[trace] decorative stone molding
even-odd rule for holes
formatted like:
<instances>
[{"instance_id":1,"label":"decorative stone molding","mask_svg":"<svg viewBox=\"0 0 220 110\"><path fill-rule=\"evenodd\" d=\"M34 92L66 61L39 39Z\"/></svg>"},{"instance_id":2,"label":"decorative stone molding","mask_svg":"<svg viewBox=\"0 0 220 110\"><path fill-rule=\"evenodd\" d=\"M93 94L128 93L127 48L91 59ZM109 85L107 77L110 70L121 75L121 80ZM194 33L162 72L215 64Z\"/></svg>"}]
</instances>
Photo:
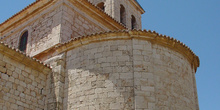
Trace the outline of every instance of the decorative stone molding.
<instances>
[{"instance_id":1,"label":"decorative stone molding","mask_svg":"<svg viewBox=\"0 0 220 110\"><path fill-rule=\"evenodd\" d=\"M138 9L139 9L139 10L141 13L142 14L146 13L145 12L144 10L138 2L137 0L129 0L132 4L133 5Z\"/></svg>"}]
</instances>

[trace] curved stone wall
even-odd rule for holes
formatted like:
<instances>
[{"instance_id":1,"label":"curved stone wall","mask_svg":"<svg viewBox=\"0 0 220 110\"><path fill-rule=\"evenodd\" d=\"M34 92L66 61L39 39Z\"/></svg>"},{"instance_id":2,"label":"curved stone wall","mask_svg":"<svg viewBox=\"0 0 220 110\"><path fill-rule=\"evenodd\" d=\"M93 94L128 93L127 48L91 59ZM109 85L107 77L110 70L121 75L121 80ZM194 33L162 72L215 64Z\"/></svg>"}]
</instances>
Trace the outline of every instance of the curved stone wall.
<instances>
[{"instance_id":1,"label":"curved stone wall","mask_svg":"<svg viewBox=\"0 0 220 110\"><path fill-rule=\"evenodd\" d=\"M84 110L87 109L91 110L96 109L126 109L134 108L134 81L133 77L132 48L130 40L120 40L118 41L111 41L96 43L94 43L77 48L67 52L67 70L68 70L67 74L68 79L66 79L66 84L67 93L65 97L68 97L67 101L68 109L75 109L79 108Z\"/></svg>"},{"instance_id":2,"label":"curved stone wall","mask_svg":"<svg viewBox=\"0 0 220 110\"><path fill-rule=\"evenodd\" d=\"M132 38L124 39L130 35L122 34L118 36L114 33L114 38L119 38L116 40L99 40L103 37L89 37L81 40L81 44L87 40L96 39L92 42L88 42L80 46L76 46L78 41L72 42L71 45L75 45L71 49L67 49L66 54L66 69L64 95L64 109L81 109L85 110L106 109L118 109L122 110L127 109L134 109L138 110L147 109L162 109L185 110L194 110L198 109L198 105L195 81L195 68L193 68L192 63L182 54L171 48L149 40ZM104 37L113 36L108 34ZM150 36L141 36L145 38Z\"/></svg>"}]
</instances>

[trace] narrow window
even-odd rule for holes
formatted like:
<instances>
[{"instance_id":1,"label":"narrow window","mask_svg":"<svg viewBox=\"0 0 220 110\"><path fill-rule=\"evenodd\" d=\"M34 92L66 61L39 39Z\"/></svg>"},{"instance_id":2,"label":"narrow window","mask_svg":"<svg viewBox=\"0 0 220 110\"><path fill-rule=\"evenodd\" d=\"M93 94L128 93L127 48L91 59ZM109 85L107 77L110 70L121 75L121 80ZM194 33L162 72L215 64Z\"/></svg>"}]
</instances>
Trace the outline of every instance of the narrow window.
<instances>
[{"instance_id":1,"label":"narrow window","mask_svg":"<svg viewBox=\"0 0 220 110\"><path fill-rule=\"evenodd\" d=\"M105 9L104 2L100 2L102 3L97 4L97 8L98 7L104 11L105 11Z\"/></svg>"},{"instance_id":2,"label":"narrow window","mask_svg":"<svg viewBox=\"0 0 220 110\"><path fill-rule=\"evenodd\" d=\"M126 16L125 9L123 5L120 5L120 22L125 25L126 25Z\"/></svg>"},{"instance_id":3,"label":"narrow window","mask_svg":"<svg viewBox=\"0 0 220 110\"><path fill-rule=\"evenodd\" d=\"M131 28L133 29L137 29L137 26L136 19L132 14L131 19Z\"/></svg>"},{"instance_id":4,"label":"narrow window","mask_svg":"<svg viewBox=\"0 0 220 110\"><path fill-rule=\"evenodd\" d=\"M26 51L27 43L28 35L28 31L25 31L21 36L19 46L19 50L25 52Z\"/></svg>"}]
</instances>

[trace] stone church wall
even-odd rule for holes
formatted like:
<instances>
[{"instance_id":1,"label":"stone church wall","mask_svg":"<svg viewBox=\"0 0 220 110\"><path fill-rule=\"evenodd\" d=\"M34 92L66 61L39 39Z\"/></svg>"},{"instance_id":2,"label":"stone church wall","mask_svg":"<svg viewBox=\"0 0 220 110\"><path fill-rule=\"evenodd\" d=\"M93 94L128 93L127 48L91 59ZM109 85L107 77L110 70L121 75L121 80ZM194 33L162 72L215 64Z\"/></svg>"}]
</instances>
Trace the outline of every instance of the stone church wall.
<instances>
[{"instance_id":1,"label":"stone church wall","mask_svg":"<svg viewBox=\"0 0 220 110\"><path fill-rule=\"evenodd\" d=\"M137 110L148 109L174 109L193 110L197 109L197 95L195 85L194 71L187 59L177 52L168 48L143 40L134 39L132 40L122 40L104 41L81 46L67 52L66 63L66 68L64 92L64 108L69 110L74 109L92 110L99 109L133 109Z\"/></svg>"},{"instance_id":2,"label":"stone church wall","mask_svg":"<svg viewBox=\"0 0 220 110\"><path fill-rule=\"evenodd\" d=\"M44 68L41 68L41 70L35 69L33 69L31 65L35 63L29 64L30 66L25 65L21 62L29 61L24 58L24 61L20 62L13 59L7 55L1 52L0 55L0 110L43 110L46 106L46 102L47 88L47 73L49 73L49 71L44 71ZM18 54L14 55L20 56L23 56ZM9 52L12 50L6 50ZM17 58L19 57L14 57ZM32 62L27 62L30 63Z\"/></svg>"},{"instance_id":3,"label":"stone church wall","mask_svg":"<svg viewBox=\"0 0 220 110\"><path fill-rule=\"evenodd\" d=\"M134 75L135 97L136 109L153 109L160 110L164 109L175 110L197 110L197 94L195 86L195 75L194 71L189 62L184 56L168 48L142 40L133 40L133 45Z\"/></svg>"},{"instance_id":4,"label":"stone church wall","mask_svg":"<svg viewBox=\"0 0 220 110\"><path fill-rule=\"evenodd\" d=\"M34 56L60 43L65 42L71 39L72 38L90 34L97 32L109 31L109 29L103 25L102 25L97 21L93 19L78 9L72 4L67 1L59 1L46 8L42 11L41 11L36 15L32 15L31 18L25 21L21 21L11 29L10 28L3 33L2 34L3 41L7 44L15 47L18 48L21 36L24 31L28 31L28 39L26 55L27 54L31 56Z\"/></svg>"},{"instance_id":5,"label":"stone church wall","mask_svg":"<svg viewBox=\"0 0 220 110\"><path fill-rule=\"evenodd\" d=\"M1 36L6 36L3 40L5 43L15 47L18 48L20 40L20 38L23 32L27 30L28 32L28 40L27 49L26 53L32 56L37 54L55 45L60 42L60 33L62 13L62 7L60 4L60 2L57 2L52 8L51 6L42 11L36 15L32 15L31 17L33 18L27 19L29 20L19 22L17 25L14 25L14 28L8 30Z\"/></svg>"},{"instance_id":6,"label":"stone church wall","mask_svg":"<svg viewBox=\"0 0 220 110\"><path fill-rule=\"evenodd\" d=\"M72 38L88 35L95 33L93 32L99 33L97 32L102 32L109 31L109 29L105 26L99 23L99 22L92 18L82 11L76 8L73 4L68 1L65 1L65 5L63 5L63 12L62 17L63 15L61 26L62 24L61 31L61 42L66 42L70 40Z\"/></svg>"},{"instance_id":7,"label":"stone church wall","mask_svg":"<svg viewBox=\"0 0 220 110\"><path fill-rule=\"evenodd\" d=\"M83 46L72 50L67 52L66 65L67 72L66 75L64 103L68 110L75 109L91 110L100 109L134 109L134 96L133 98L134 92L133 80L132 57L132 52L131 41L127 40L120 40L118 41L111 41L95 43Z\"/></svg>"}]
</instances>

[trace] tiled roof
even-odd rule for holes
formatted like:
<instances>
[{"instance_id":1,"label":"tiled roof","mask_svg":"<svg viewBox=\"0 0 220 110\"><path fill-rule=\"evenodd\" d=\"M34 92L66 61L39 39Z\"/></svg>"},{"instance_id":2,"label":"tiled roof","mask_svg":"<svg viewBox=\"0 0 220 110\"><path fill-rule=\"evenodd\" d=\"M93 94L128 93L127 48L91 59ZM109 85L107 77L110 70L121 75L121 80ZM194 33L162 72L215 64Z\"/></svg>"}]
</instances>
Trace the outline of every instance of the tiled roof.
<instances>
[{"instance_id":1,"label":"tiled roof","mask_svg":"<svg viewBox=\"0 0 220 110\"><path fill-rule=\"evenodd\" d=\"M87 44L91 42L97 42L92 40L93 37L95 39L93 40L102 41L118 39L126 39L126 37L129 38L145 39L158 44L163 45L166 47L173 49L178 52L184 55L194 66L195 72L198 66L199 68L200 63L199 58L190 48L183 43L169 36L158 34L157 32L149 30L120 30L118 31L113 31L96 33L89 35L78 37L72 39L67 42L63 43L56 47L57 49L60 48L62 49L62 45L63 46L66 48L68 44L71 44L76 41L82 42L78 45L82 45L85 43ZM72 44L76 46L79 44ZM65 50L60 50L63 51Z\"/></svg>"},{"instance_id":2,"label":"tiled roof","mask_svg":"<svg viewBox=\"0 0 220 110\"><path fill-rule=\"evenodd\" d=\"M47 68L51 68L50 65L46 64L41 61L36 59L36 58L31 57L26 54L18 49L16 49L16 48L6 44L2 42L0 42L0 52L4 54L7 54L11 56L16 59L17 59L21 62L23 62L23 61L25 58L29 60L24 60L27 61L32 61L41 65Z\"/></svg>"},{"instance_id":3,"label":"tiled roof","mask_svg":"<svg viewBox=\"0 0 220 110\"><path fill-rule=\"evenodd\" d=\"M14 17L18 15L32 6L42 0L36 0L36 1L32 3L20 11L9 18L0 24L0 26L7 22Z\"/></svg>"}]
</instances>

